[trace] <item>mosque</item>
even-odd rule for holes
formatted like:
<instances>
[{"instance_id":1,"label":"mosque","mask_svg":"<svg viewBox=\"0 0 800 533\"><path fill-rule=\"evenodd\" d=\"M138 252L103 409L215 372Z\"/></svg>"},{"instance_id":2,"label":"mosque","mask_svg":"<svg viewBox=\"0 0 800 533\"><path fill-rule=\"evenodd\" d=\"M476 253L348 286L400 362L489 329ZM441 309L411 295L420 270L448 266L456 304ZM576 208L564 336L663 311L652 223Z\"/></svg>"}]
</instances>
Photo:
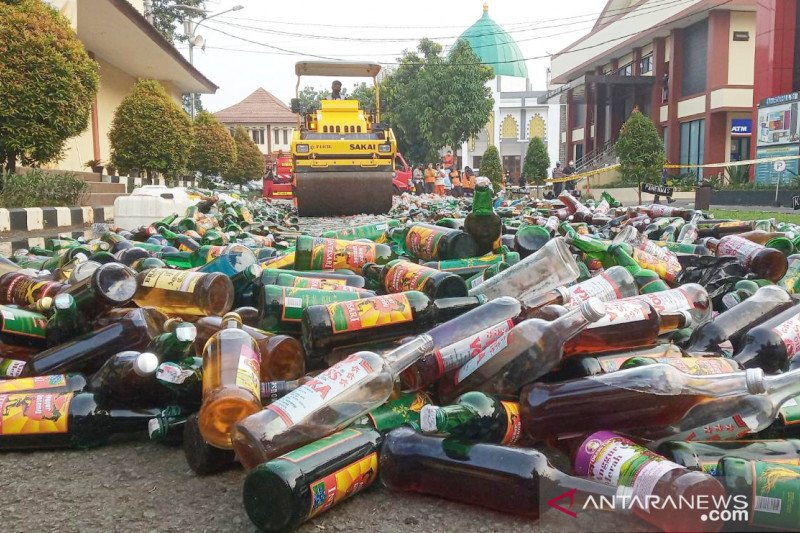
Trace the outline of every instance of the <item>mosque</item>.
<instances>
[{"instance_id":1,"label":"mosque","mask_svg":"<svg viewBox=\"0 0 800 533\"><path fill-rule=\"evenodd\" d=\"M491 145L498 147L504 168L514 179L519 178L529 141L535 137L541 138L547 147L551 165L560 160L560 139L561 103L539 104L536 100L547 92L532 90L524 57L514 39L489 17L488 4L483 4L483 15L458 38L467 41L482 63L492 67L496 77L488 82L494 99L493 112L486 126L477 137L463 144L457 152L459 167L469 166L479 168L483 153Z\"/></svg>"}]
</instances>

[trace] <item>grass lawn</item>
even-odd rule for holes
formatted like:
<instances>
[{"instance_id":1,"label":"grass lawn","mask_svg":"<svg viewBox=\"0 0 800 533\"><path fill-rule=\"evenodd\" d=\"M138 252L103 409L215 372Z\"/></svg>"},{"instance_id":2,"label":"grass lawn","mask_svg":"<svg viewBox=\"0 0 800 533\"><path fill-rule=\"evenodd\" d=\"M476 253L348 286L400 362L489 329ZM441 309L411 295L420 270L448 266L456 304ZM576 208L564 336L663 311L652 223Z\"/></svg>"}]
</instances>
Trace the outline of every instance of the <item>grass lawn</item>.
<instances>
[{"instance_id":1,"label":"grass lawn","mask_svg":"<svg viewBox=\"0 0 800 533\"><path fill-rule=\"evenodd\" d=\"M778 212L760 211L734 210L721 210L712 208L708 211L713 214L715 218L721 219L725 218L729 219L754 220L773 218L779 222L784 222L800 224L800 213L796 214Z\"/></svg>"}]
</instances>

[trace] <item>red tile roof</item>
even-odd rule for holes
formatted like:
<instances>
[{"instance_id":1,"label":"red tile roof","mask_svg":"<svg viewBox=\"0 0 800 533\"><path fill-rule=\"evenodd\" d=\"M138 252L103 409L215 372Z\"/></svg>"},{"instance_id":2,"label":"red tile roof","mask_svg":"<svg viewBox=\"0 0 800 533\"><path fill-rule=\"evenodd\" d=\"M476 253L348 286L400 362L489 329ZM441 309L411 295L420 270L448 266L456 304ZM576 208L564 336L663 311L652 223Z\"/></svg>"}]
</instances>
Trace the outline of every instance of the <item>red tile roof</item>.
<instances>
[{"instance_id":1,"label":"red tile roof","mask_svg":"<svg viewBox=\"0 0 800 533\"><path fill-rule=\"evenodd\" d=\"M297 121L297 117L286 104L263 88L258 89L238 103L214 113L215 117L222 122L227 124L236 123L292 123Z\"/></svg>"}]
</instances>

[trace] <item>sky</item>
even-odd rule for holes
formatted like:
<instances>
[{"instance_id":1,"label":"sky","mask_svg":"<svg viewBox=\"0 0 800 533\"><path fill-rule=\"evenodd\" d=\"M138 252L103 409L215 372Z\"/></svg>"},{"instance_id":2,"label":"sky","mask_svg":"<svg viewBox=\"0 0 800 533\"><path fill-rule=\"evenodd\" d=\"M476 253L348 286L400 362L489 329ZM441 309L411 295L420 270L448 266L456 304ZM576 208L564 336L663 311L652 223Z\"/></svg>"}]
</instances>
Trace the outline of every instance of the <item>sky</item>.
<instances>
[{"instance_id":1,"label":"sky","mask_svg":"<svg viewBox=\"0 0 800 533\"><path fill-rule=\"evenodd\" d=\"M422 37L429 37L447 47L468 27L481 17L483 0L402 0L398 2L380 2L364 0L292 0L281 2L270 0L207 0L209 16L241 4L243 9L227 13L203 22L195 32L205 39L205 51L195 48L194 65L220 87L214 95L202 95L204 107L214 112L236 103L259 87L263 87L287 103L294 96L296 80L294 65L297 61L330 58L354 61L371 61L392 65L405 49L414 49ZM490 17L515 39L523 55L526 61L533 90L545 90L549 60L545 57L559 51L590 31L606 0L488 0ZM301 86L329 87L331 79L303 78ZM362 80L342 80L346 88ZM180 51L188 56L188 46L179 44Z\"/></svg>"}]
</instances>

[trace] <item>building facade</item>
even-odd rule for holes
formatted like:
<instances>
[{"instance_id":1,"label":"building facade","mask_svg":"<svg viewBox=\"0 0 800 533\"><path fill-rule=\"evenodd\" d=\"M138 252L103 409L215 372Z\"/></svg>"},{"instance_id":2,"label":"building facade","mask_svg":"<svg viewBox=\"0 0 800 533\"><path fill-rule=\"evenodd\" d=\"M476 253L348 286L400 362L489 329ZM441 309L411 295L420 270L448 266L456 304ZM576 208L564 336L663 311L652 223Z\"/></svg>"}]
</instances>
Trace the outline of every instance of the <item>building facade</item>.
<instances>
[{"instance_id":1,"label":"building facade","mask_svg":"<svg viewBox=\"0 0 800 533\"><path fill-rule=\"evenodd\" d=\"M500 153L504 170L508 171L514 180L519 178L529 142L534 137L540 137L547 147L552 166L557 161L559 153L558 123L561 104L557 102L540 104L537 100L545 92L531 90L526 63L522 54L514 40L488 16L488 6L484 4L483 16L459 37L468 43L484 64L492 67L496 76L489 83L494 101L492 114L486 126L478 135L461 146L458 155L458 167L470 166L479 169L483 154L489 146L496 146Z\"/></svg>"},{"instance_id":2,"label":"building facade","mask_svg":"<svg viewBox=\"0 0 800 533\"><path fill-rule=\"evenodd\" d=\"M264 155L273 155L280 151L289 153L293 128L297 126L297 117L286 104L263 88L259 88L238 103L214 113L215 117L230 128L232 134L236 126L243 126Z\"/></svg>"},{"instance_id":3,"label":"building facade","mask_svg":"<svg viewBox=\"0 0 800 533\"><path fill-rule=\"evenodd\" d=\"M116 108L139 78L157 79L179 105L183 93L214 93L218 87L191 65L143 16L143 0L94 0L90 2L74 0L49 0L49 4L66 16L90 55L99 65L100 85L92 107L89 127L81 134L68 140L65 145L64 157L52 166L56 168L75 171L87 170L85 164L90 158L107 163L110 156L109 132Z\"/></svg>"},{"instance_id":4,"label":"building facade","mask_svg":"<svg viewBox=\"0 0 800 533\"><path fill-rule=\"evenodd\" d=\"M551 90L538 101L566 104L565 128L560 132L561 154L580 163L608 151L634 107L651 117L664 140L668 163L694 165L747 159L751 153L754 71L756 43L756 0L734 0L722 3L705 0L666 2L658 0L609 0L590 33L553 56L551 60ZM702 176L702 169L693 169L696 176Z\"/></svg>"}]
</instances>

